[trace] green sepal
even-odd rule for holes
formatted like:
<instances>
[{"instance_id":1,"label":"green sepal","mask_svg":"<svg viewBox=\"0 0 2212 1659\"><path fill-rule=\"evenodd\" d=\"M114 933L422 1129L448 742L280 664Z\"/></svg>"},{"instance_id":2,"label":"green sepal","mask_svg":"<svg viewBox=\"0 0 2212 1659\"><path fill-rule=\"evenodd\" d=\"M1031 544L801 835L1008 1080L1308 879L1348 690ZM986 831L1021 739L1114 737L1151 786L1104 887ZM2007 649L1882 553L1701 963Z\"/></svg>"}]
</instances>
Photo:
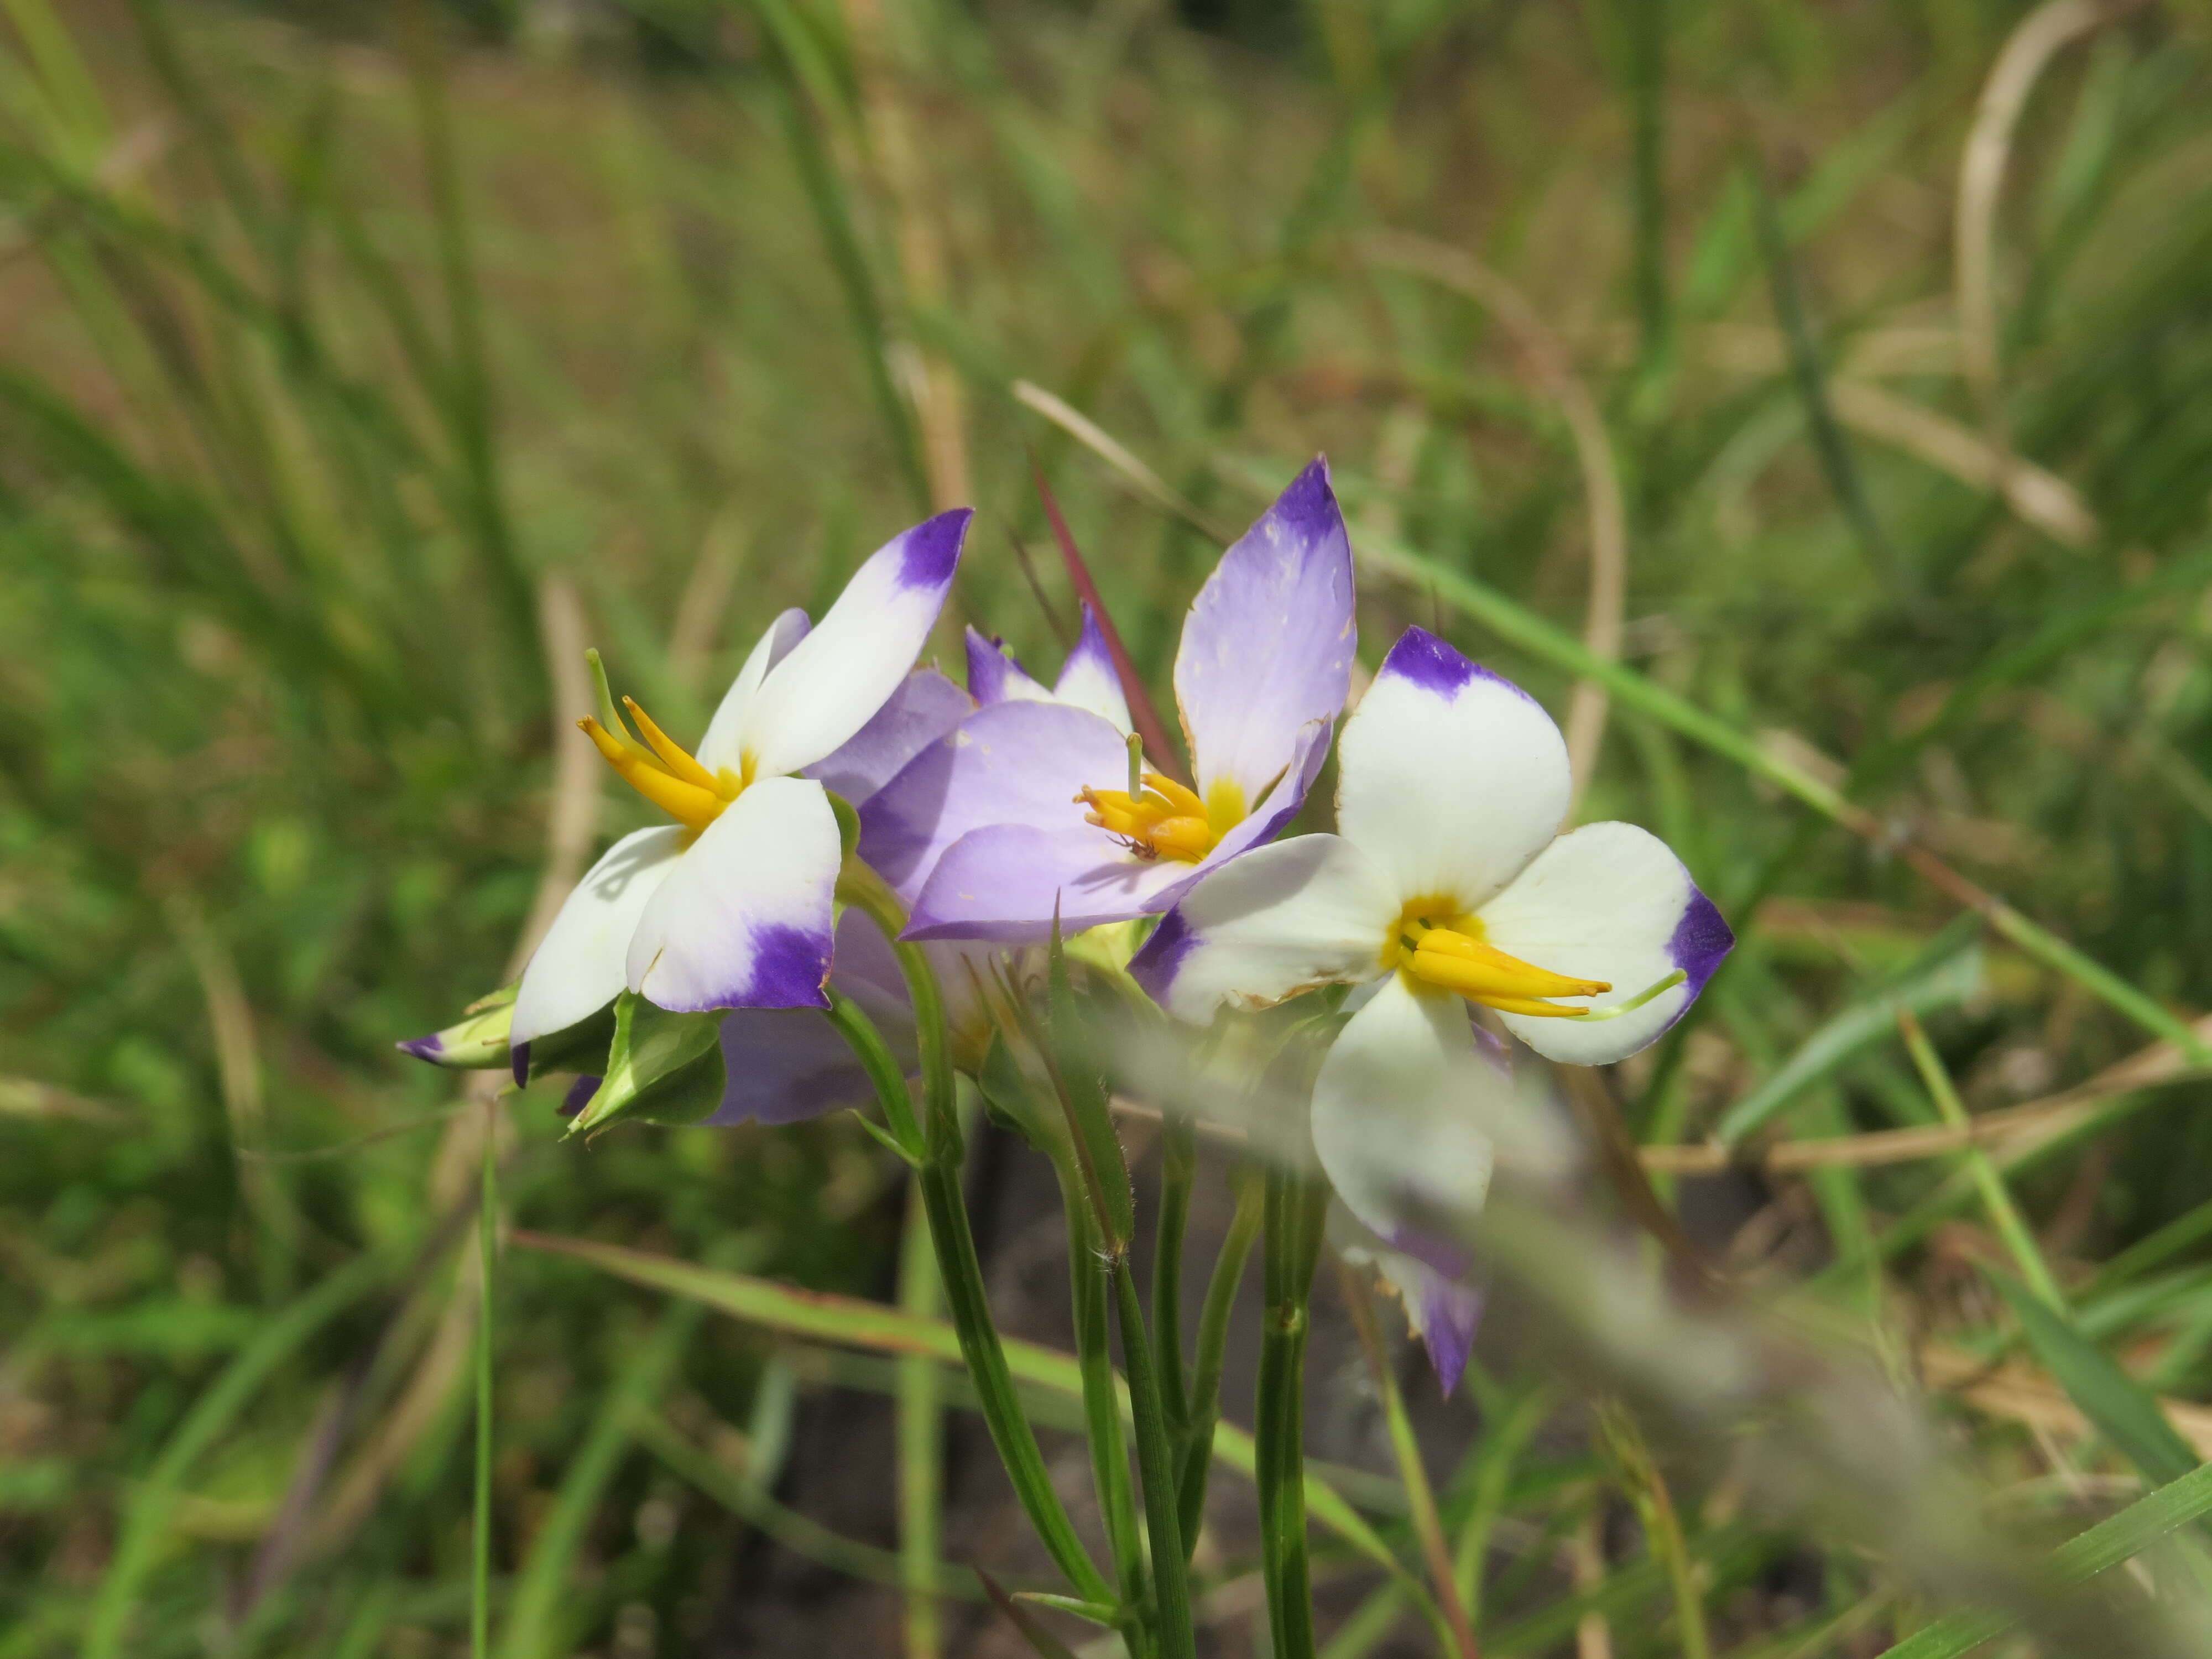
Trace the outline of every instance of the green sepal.
<instances>
[{"instance_id":1,"label":"green sepal","mask_svg":"<svg viewBox=\"0 0 2212 1659\"><path fill-rule=\"evenodd\" d=\"M605 1075L608 1069L616 1026L616 1012L611 1004L568 1027L533 1038L527 1045L527 1083L534 1083L551 1074Z\"/></svg>"},{"instance_id":2,"label":"green sepal","mask_svg":"<svg viewBox=\"0 0 2212 1659\"><path fill-rule=\"evenodd\" d=\"M601 1085L570 1125L569 1134L594 1133L617 1121L634 1118L671 1126L692 1123L711 1115L722 1102L726 1074L720 1042L720 1012L680 1013L663 1010L637 994L624 990L613 1004L613 1036Z\"/></svg>"},{"instance_id":3,"label":"green sepal","mask_svg":"<svg viewBox=\"0 0 2212 1659\"><path fill-rule=\"evenodd\" d=\"M509 1036L514 1005L519 990L519 980L469 1004L461 1020L428 1036L401 1042L397 1046L412 1056L447 1069L498 1069L510 1065Z\"/></svg>"},{"instance_id":4,"label":"green sepal","mask_svg":"<svg viewBox=\"0 0 2212 1659\"><path fill-rule=\"evenodd\" d=\"M1033 1149L1049 1154L1065 1140L1038 1115L1035 1093L1017 1058L1003 1035L994 1028L975 1080L988 1117L997 1126L1020 1135Z\"/></svg>"}]
</instances>

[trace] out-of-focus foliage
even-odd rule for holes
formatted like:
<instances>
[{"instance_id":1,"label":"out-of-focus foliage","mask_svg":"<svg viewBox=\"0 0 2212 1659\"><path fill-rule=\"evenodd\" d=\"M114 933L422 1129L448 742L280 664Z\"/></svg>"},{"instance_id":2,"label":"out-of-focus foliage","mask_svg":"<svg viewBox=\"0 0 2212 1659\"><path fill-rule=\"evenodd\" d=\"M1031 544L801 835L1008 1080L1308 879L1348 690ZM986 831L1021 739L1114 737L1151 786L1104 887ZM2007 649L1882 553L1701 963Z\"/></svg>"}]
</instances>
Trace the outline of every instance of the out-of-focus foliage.
<instances>
[{"instance_id":1,"label":"out-of-focus foliage","mask_svg":"<svg viewBox=\"0 0 2212 1659\"><path fill-rule=\"evenodd\" d=\"M2008 3L1518 6L1505 0L1049 5L515 0L314 8L11 0L0 56L0 1655L112 1652L421 1654L451 1645L467 1609L465 1357L475 1293L452 1247L474 1188L454 1079L391 1052L499 981L540 886L556 743L548 594L567 584L621 685L690 733L768 617L832 595L859 556L946 494L981 509L947 633L974 619L1048 660L1054 642L1014 549L1047 543L1028 468L1036 453L1156 684L1209 550L1012 394L1028 380L1095 419L1209 521L1241 525L1311 452L1327 450L1353 524L1580 628L1590 563L1574 434L1492 313L1374 258L1373 233L1406 230L1477 253L1526 295L1596 399L1626 501L1628 662L1820 775L1853 780L1862 805L2177 1011L2212 1005L2212 690L2203 581L2130 605L2126 592L2204 550L2212 461L2212 36L2195 4L2132 10L2058 53L2025 105L1995 219L2000 387L1962 378L1953 241L1960 149L1990 66L2027 9ZM2103 1369L2027 1337L1971 1264L2002 1257L1951 1146L1933 1157L1721 1182L1753 1210L1726 1261L1778 1285L1821 1274L1822 1314L1947 1390L2000 1521L2064 1504L2070 1532L2136 1492L2132 1465L2081 1429L2052 1372L2200 1398L2212 1383L2206 1098L2183 1087L1996 1155ZM767 1506L795 1372L756 1331L672 1313L580 1264L513 1251L499 1299L501 1578L544 1542L545 1652L711 1653L746 1528L863 1574L885 1561ZM1805 1051L1766 1131L1793 1140L1936 1124L1941 1094L1867 1009L1953 960L1952 900L1645 717L1616 709L1583 811L1650 823L1747 926L1696 1029L1613 1079L1638 1136L1694 1140ZM883 1291L899 1212L894 1170L849 1121L773 1132L633 1132L562 1145L544 1088L521 1098L507 1194L518 1222L847 1291ZM1527 1452L1532 1385L1503 1356L1474 1384L1487 1427L1443 1500L1476 1565L1486 1653L1552 1651L1587 1605L1615 1610L1620 1652L1674 1652L1660 1562L1637 1546L1594 1558L1574 1602L1554 1547L1630 1476L1557 1441ZM1996 946L1964 996L1910 996L1974 1112L2054 1097L2147 1040L2073 985ZM1920 1621L1852 1559L1758 1598L1805 1558L1740 1522L1707 1469L1675 1492L1722 1633L1777 1656L1840 1619L1872 1644ZM1404 584L1366 586L1368 661L1407 620L1436 625L1564 711L1571 682ZM276 1318L374 1251L381 1265L311 1328ZM191 1416L232 1367L269 1363L222 1420ZM2071 627L2025 677L2007 653ZM1206 1569L1233 1613L1240 1561Z\"/></svg>"}]
</instances>

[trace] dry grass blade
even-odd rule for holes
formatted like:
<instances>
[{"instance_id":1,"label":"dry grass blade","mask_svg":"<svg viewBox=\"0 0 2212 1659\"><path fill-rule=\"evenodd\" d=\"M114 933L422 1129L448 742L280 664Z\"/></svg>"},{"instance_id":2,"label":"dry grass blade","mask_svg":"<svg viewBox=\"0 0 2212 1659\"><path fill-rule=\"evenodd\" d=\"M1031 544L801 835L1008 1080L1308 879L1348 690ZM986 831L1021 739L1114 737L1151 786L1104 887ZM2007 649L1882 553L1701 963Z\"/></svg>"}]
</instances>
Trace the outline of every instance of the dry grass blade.
<instances>
[{"instance_id":1,"label":"dry grass blade","mask_svg":"<svg viewBox=\"0 0 2212 1659\"><path fill-rule=\"evenodd\" d=\"M2154 1042L2073 1088L2021 1105L1978 1114L1966 1125L1914 1127L1732 1148L1715 1144L1640 1147L1637 1158L1645 1170L1676 1174L1711 1174L1732 1167L1758 1167L1773 1174L1797 1173L1820 1168L1870 1167L1939 1156L1972 1146L2045 1139L2066 1132L2130 1093L2203 1075L2205 1068L2187 1060L2175 1042ZM2206 1017L2193 1028L2200 1038L2212 1042L2212 1017Z\"/></svg>"},{"instance_id":2,"label":"dry grass blade","mask_svg":"<svg viewBox=\"0 0 2212 1659\"><path fill-rule=\"evenodd\" d=\"M2135 0L2047 0L2017 24L1992 67L1983 89L1960 161L1954 218L1954 274L1962 371L1980 402L1990 437L2004 453L2009 450L2001 404L2002 380L1995 261L1996 220L2015 131L2028 97L2050 60L2068 44L2142 3Z\"/></svg>"},{"instance_id":3,"label":"dry grass blade","mask_svg":"<svg viewBox=\"0 0 2212 1659\"><path fill-rule=\"evenodd\" d=\"M1616 462L1601 413L1556 334L1526 295L1504 276L1464 251L1411 234L1389 232L1368 237L1361 246L1370 265L1425 276L1474 300L1492 313L1513 337L1532 388L1557 405L1570 430L1583 480L1588 518L1589 578L1582 642L1594 654L1610 662L1620 653L1628 561L1627 525ZM1596 769L1610 703L1605 688L1587 678L1576 680L1565 727L1577 801Z\"/></svg>"},{"instance_id":4,"label":"dry grass blade","mask_svg":"<svg viewBox=\"0 0 2212 1659\"><path fill-rule=\"evenodd\" d=\"M1830 383L1831 397L1839 419L1863 434L1889 442L1971 487L2001 494L2016 515L2071 550L2085 551L2097 541L2100 526L2071 485L2046 470L2015 458L1955 422L1902 399L1865 380L1838 378Z\"/></svg>"}]
</instances>

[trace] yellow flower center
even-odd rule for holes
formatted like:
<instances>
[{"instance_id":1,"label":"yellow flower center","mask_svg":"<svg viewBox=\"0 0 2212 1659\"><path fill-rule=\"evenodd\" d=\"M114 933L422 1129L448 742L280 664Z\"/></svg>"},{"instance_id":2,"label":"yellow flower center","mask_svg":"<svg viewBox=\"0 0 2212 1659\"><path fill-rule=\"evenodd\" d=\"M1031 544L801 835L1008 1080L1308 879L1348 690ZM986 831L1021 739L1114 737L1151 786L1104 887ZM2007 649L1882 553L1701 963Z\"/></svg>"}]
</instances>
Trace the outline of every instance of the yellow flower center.
<instances>
[{"instance_id":1,"label":"yellow flower center","mask_svg":"<svg viewBox=\"0 0 2212 1659\"><path fill-rule=\"evenodd\" d=\"M578 723L616 773L635 791L696 835L711 823L750 781L751 761L748 756L743 776L725 769L711 773L687 751L668 737L631 698L624 697L623 704L646 741L641 745L623 731L611 731L597 718L587 717Z\"/></svg>"},{"instance_id":2,"label":"yellow flower center","mask_svg":"<svg viewBox=\"0 0 2212 1659\"><path fill-rule=\"evenodd\" d=\"M1589 1008L1567 1006L1549 999L1593 997L1612 989L1609 982L1575 978L1554 973L1509 955L1486 942L1486 927L1477 916L1457 913L1457 905L1448 900L1417 900L1405 908L1382 951L1383 967L1402 970L1419 981L1458 994L1474 1002L1514 1015L1584 1018Z\"/></svg>"},{"instance_id":3,"label":"yellow flower center","mask_svg":"<svg viewBox=\"0 0 2212 1659\"><path fill-rule=\"evenodd\" d=\"M1150 860L1164 858L1194 864L1204 860L1228 831L1249 815L1243 789L1231 780L1217 780L1203 799L1191 789L1158 772L1143 772L1140 789L1104 790L1085 787L1074 800L1091 808L1085 820L1123 842L1139 858Z\"/></svg>"}]
</instances>

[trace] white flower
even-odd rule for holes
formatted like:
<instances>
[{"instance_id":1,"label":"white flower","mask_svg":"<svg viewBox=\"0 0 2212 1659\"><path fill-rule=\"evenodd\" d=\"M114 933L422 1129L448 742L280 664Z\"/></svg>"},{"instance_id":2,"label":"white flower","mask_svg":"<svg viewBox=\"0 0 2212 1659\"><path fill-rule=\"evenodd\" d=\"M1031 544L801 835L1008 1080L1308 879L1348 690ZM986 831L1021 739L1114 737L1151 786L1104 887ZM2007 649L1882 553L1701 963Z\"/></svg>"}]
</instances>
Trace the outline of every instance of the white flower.
<instances>
[{"instance_id":1,"label":"white flower","mask_svg":"<svg viewBox=\"0 0 2212 1659\"><path fill-rule=\"evenodd\" d=\"M1503 1091L1473 1047L1469 1002L1492 1007L1514 1035L1552 1060L1594 1066L1622 1059L1655 1039L1687 1008L1734 942L1728 927L1664 843L1634 825L1606 822L1558 835L1571 795L1565 748L1554 723L1528 695L1418 627L1401 636L1340 736L1337 835L1306 836L1251 852L1206 878L1167 916L1131 966L1135 977L1172 1014L1204 1021L1221 1005L1261 1008L1327 983L1370 986L1320 1067L1311 1106L1314 1144L1341 1199L1370 1228L1395 1243L1423 1206L1465 1212L1480 1203L1493 1152L1483 1118Z\"/></svg>"},{"instance_id":2,"label":"white flower","mask_svg":"<svg viewBox=\"0 0 2212 1659\"><path fill-rule=\"evenodd\" d=\"M823 785L802 771L836 776L839 753L901 690L950 589L970 513L944 513L896 538L862 565L817 629L795 608L777 618L756 646L712 720L695 757L629 704L641 743L614 717L582 723L604 757L625 781L677 822L620 839L580 882L527 967L516 997L512 1031L519 1076L531 1041L586 1019L626 988L670 1010L823 1007L832 948L832 897L842 856L837 825Z\"/></svg>"}]
</instances>

